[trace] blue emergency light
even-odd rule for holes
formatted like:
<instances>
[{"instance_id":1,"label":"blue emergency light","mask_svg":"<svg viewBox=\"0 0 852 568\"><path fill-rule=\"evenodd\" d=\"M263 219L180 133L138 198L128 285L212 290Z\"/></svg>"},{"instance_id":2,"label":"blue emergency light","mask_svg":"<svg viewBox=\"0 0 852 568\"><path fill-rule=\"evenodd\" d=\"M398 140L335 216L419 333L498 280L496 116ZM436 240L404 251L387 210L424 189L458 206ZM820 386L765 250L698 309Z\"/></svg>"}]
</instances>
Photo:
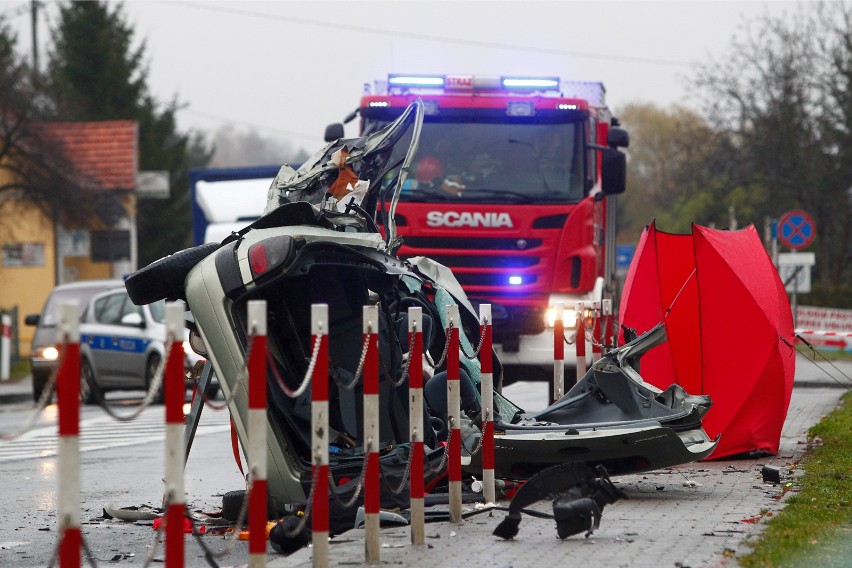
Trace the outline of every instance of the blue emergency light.
<instances>
[{"instance_id":1,"label":"blue emergency light","mask_svg":"<svg viewBox=\"0 0 852 568\"><path fill-rule=\"evenodd\" d=\"M388 81L391 86L424 87L440 87L444 86L445 80L443 76L429 76L407 75L389 75Z\"/></svg>"},{"instance_id":2,"label":"blue emergency light","mask_svg":"<svg viewBox=\"0 0 852 568\"><path fill-rule=\"evenodd\" d=\"M509 276L508 283L511 285L515 286L523 284L523 280L522 276L516 275L511 275L513 276Z\"/></svg>"},{"instance_id":3,"label":"blue emergency light","mask_svg":"<svg viewBox=\"0 0 852 568\"><path fill-rule=\"evenodd\" d=\"M558 89L559 85L559 78L544 78L522 77L502 77L502 84L504 89L545 89Z\"/></svg>"}]
</instances>

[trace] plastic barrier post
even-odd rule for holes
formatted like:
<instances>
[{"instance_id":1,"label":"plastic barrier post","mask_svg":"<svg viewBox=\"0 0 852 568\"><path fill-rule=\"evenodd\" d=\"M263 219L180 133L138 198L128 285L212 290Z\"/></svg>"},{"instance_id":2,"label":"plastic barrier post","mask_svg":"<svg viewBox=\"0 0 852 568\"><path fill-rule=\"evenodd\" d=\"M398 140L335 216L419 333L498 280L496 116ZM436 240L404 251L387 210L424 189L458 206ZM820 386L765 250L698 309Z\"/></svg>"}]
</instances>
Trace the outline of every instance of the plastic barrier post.
<instances>
[{"instance_id":1,"label":"plastic barrier post","mask_svg":"<svg viewBox=\"0 0 852 568\"><path fill-rule=\"evenodd\" d=\"M554 307L555 315L553 333L554 331L554 356L553 379L553 401L560 399L564 392L564 308L562 304L556 304Z\"/></svg>"},{"instance_id":2,"label":"plastic barrier post","mask_svg":"<svg viewBox=\"0 0 852 568\"><path fill-rule=\"evenodd\" d=\"M583 302L576 303L577 325L577 329L575 338L576 360L577 382L579 382L586 373L586 351L585 328L585 306Z\"/></svg>"},{"instance_id":3,"label":"plastic barrier post","mask_svg":"<svg viewBox=\"0 0 852 568\"><path fill-rule=\"evenodd\" d=\"M8 380L10 376L12 321L11 315L3 314L0 318L0 380Z\"/></svg>"},{"instance_id":4,"label":"plastic barrier post","mask_svg":"<svg viewBox=\"0 0 852 568\"><path fill-rule=\"evenodd\" d=\"M163 390L166 418L166 437L165 476L167 509L165 515L165 565L176 568L184 567L184 524L185 514L183 438L184 424L183 407L185 392L183 337L185 308L182 301L166 304L166 346L171 342L163 378Z\"/></svg>"},{"instance_id":5,"label":"plastic barrier post","mask_svg":"<svg viewBox=\"0 0 852 568\"><path fill-rule=\"evenodd\" d=\"M449 444L448 467L450 523L462 523L462 494L460 408L460 373L459 332L461 324L457 305L446 305L446 313L449 331L449 341L446 359L447 369L447 391Z\"/></svg>"},{"instance_id":6,"label":"plastic barrier post","mask_svg":"<svg viewBox=\"0 0 852 568\"><path fill-rule=\"evenodd\" d=\"M423 367L422 362L423 354L422 331L422 307L409 307L408 312L409 334L409 341L412 345L409 355L409 407L411 451L410 466L410 480L411 542L415 545L425 545L424 471L424 466L423 399Z\"/></svg>"},{"instance_id":7,"label":"plastic barrier post","mask_svg":"<svg viewBox=\"0 0 852 568\"><path fill-rule=\"evenodd\" d=\"M598 300L592 303L592 315L593 319L592 328L592 355L593 362L599 360L601 357L601 343L603 343L602 339L601 318L601 304Z\"/></svg>"},{"instance_id":8,"label":"plastic barrier post","mask_svg":"<svg viewBox=\"0 0 852 568\"><path fill-rule=\"evenodd\" d=\"M614 345L614 341L612 341L613 335L613 330L612 325L613 321L612 312L612 299L604 299L602 302L602 311L603 325L602 342L604 345L602 353L608 353L610 349L606 346Z\"/></svg>"},{"instance_id":9,"label":"plastic barrier post","mask_svg":"<svg viewBox=\"0 0 852 568\"><path fill-rule=\"evenodd\" d=\"M267 493L267 392L266 384L267 374L266 356L267 350L267 321L266 300L253 300L248 302L248 332L251 339L251 350L248 356L249 385L248 458L252 481L248 512L249 528L249 568L261 568L266 566L267 547L266 528L268 516Z\"/></svg>"},{"instance_id":10,"label":"plastic barrier post","mask_svg":"<svg viewBox=\"0 0 852 568\"><path fill-rule=\"evenodd\" d=\"M483 432L482 450L483 480L483 495L486 503L494 503L496 499L494 464L494 434L493 411L493 378L492 355L492 329L491 304L481 304L479 314L482 339L482 343L479 354L481 370L481 384Z\"/></svg>"},{"instance_id":11,"label":"plastic barrier post","mask_svg":"<svg viewBox=\"0 0 852 568\"><path fill-rule=\"evenodd\" d=\"M365 532L365 558L367 563L376 563L380 561L380 484L379 441L379 372L378 333L379 327L378 306L364 306L363 317L363 328L364 338L368 345L363 371L364 399L364 457L367 461L364 484Z\"/></svg>"},{"instance_id":12,"label":"plastic barrier post","mask_svg":"<svg viewBox=\"0 0 852 568\"><path fill-rule=\"evenodd\" d=\"M80 396L79 311L77 301L61 302L58 308L58 321L59 337L64 346L58 346L62 356L57 376L58 430L59 437L58 472L59 484L59 564L61 568L80 568L82 538L80 528L80 473L79 442Z\"/></svg>"},{"instance_id":13,"label":"plastic barrier post","mask_svg":"<svg viewBox=\"0 0 852 568\"><path fill-rule=\"evenodd\" d=\"M319 340L319 351L311 379L312 407L312 432L311 436L313 493L312 502L308 504L311 512L312 544L312 561L315 568L328 566L329 505L328 482L329 469L328 448L328 415L329 411L328 390L328 306L324 304L312 304L311 312L312 346Z\"/></svg>"}]
</instances>

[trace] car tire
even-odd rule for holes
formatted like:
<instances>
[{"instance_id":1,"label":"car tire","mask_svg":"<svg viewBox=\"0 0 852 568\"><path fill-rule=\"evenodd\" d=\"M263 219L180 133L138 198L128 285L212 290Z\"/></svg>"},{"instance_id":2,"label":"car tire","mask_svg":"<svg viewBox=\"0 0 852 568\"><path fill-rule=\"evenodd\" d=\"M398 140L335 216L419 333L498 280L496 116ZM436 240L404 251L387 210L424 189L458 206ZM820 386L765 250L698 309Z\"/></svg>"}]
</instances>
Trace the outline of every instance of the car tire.
<instances>
[{"instance_id":1,"label":"car tire","mask_svg":"<svg viewBox=\"0 0 852 568\"><path fill-rule=\"evenodd\" d=\"M238 520L246 494L246 490L237 490L228 492L223 495L222 506L222 518L231 522L236 522Z\"/></svg>"},{"instance_id":2,"label":"car tire","mask_svg":"<svg viewBox=\"0 0 852 568\"><path fill-rule=\"evenodd\" d=\"M156 353L149 356L146 365L146 379L145 384L147 390L150 390L152 384L156 376L162 358ZM162 404L164 399L162 380L157 391L153 396L152 401L153 404Z\"/></svg>"},{"instance_id":3,"label":"car tire","mask_svg":"<svg viewBox=\"0 0 852 568\"><path fill-rule=\"evenodd\" d=\"M202 260L222 246L218 243L207 243L198 246L182 250L160 259L137 271L130 275L125 282L126 289L132 301L137 305L149 304L163 299L170 300L185 299L184 288L184 281L190 270Z\"/></svg>"},{"instance_id":4,"label":"car tire","mask_svg":"<svg viewBox=\"0 0 852 568\"><path fill-rule=\"evenodd\" d=\"M37 403L41 398L43 392L49 380L50 373L32 372L32 382L33 400Z\"/></svg>"},{"instance_id":5,"label":"car tire","mask_svg":"<svg viewBox=\"0 0 852 568\"><path fill-rule=\"evenodd\" d=\"M103 399L103 392L97 384L94 371L90 363L86 358L81 359L81 372L80 395L80 399L82 403L88 405L99 404Z\"/></svg>"}]
</instances>

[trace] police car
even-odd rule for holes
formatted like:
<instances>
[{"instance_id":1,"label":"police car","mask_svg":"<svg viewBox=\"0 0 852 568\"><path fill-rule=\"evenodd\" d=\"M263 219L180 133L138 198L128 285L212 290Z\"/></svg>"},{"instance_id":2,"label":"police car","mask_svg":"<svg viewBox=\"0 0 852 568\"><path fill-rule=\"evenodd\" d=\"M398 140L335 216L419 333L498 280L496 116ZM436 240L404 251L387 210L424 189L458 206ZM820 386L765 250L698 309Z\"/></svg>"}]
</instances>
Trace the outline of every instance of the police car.
<instances>
[{"instance_id":1,"label":"police car","mask_svg":"<svg viewBox=\"0 0 852 568\"><path fill-rule=\"evenodd\" d=\"M80 327L81 383L81 400L88 404L100 402L105 392L116 390L148 390L153 381L164 358L166 330L165 313L165 300L139 306L133 304L124 288L108 290L97 295L90 300ZM185 370L190 371L201 358L189 347L188 333L183 339ZM218 392L218 385L213 385L207 394L210 398ZM154 402L162 402L162 388L155 395Z\"/></svg>"}]
</instances>

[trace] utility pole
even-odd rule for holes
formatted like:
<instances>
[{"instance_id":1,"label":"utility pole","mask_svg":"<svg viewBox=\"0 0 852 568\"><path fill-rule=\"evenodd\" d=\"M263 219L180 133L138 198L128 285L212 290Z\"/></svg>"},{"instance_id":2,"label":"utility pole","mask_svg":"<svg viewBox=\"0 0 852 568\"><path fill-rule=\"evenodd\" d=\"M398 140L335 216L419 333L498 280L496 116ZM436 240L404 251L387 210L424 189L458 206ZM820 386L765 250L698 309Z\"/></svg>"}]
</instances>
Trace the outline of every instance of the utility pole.
<instances>
[{"instance_id":1,"label":"utility pole","mask_svg":"<svg viewBox=\"0 0 852 568\"><path fill-rule=\"evenodd\" d=\"M32 62L33 68L32 70L34 79L37 78L39 71L38 44L37 36L38 22L38 10L40 6L40 0L31 0L31 10L32 42Z\"/></svg>"}]
</instances>

